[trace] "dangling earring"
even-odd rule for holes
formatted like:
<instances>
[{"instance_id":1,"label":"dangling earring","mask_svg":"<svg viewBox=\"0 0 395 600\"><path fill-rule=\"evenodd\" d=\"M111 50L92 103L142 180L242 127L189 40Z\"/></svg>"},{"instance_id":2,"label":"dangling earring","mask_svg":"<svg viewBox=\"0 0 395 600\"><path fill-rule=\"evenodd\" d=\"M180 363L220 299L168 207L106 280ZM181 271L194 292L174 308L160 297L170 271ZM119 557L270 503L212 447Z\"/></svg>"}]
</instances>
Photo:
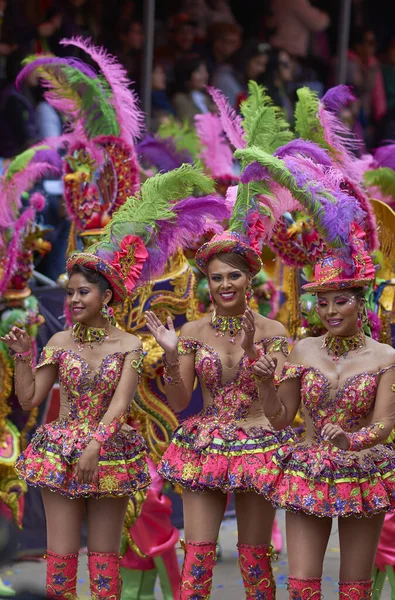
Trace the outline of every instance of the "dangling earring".
<instances>
[{"instance_id":1,"label":"dangling earring","mask_svg":"<svg viewBox=\"0 0 395 600\"><path fill-rule=\"evenodd\" d=\"M112 325L115 325L115 321L114 312L112 308L110 307L105 303L104 303L100 311L101 315Z\"/></svg>"},{"instance_id":2,"label":"dangling earring","mask_svg":"<svg viewBox=\"0 0 395 600\"><path fill-rule=\"evenodd\" d=\"M363 317L362 313L358 313L358 318L357 325L358 329L361 329L363 320Z\"/></svg>"},{"instance_id":3,"label":"dangling earring","mask_svg":"<svg viewBox=\"0 0 395 600\"><path fill-rule=\"evenodd\" d=\"M250 283L248 287L247 287L245 295L246 297L247 304L249 303L253 296L253 291Z\"/></svg>"}]
</instances>

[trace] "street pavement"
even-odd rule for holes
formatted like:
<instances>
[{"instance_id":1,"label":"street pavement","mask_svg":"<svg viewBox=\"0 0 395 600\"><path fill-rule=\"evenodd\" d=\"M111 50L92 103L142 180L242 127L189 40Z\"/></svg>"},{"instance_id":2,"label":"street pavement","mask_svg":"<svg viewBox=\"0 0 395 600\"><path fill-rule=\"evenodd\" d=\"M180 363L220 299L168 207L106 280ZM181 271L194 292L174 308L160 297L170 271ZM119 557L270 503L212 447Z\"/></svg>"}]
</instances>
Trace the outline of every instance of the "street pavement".
<instances>
[{"instance_id":1,"label":"street pavement","mask_svg":"<svg viewBox=\"0 0 395 600\"><path fill-rule=\"evenodd\" d=\"M220 537L222 556L215 569L211 600L241 600L245 598L239 569L237 563L236 541L237 541L236 523L233 518L223 521ZM12 585L18 591L25 590L43 592L45 581L45 562L34 560L14 562L0 570L0 574L5 582ZM334 522L332 533L329 543L325 564L323 582L323 595L326 600L337 600L337 586L339 563L339 550L337 534L337 523ZM277 587L277 600L287 600L288 596L286 585L288 572L286 547L284 542L284 550L273 564ZM86 565L86 553L81 552L81 556L78 581L78 592L80 600L89 599L88 579ZM382 595L382 600L390 600L391 596L387 582ZM278 511L278 518L280 527L284 533L284 512ZM163 600L158 584L156 594L157 600ZM179 549L179 561L182 562L182 551Z\"/></svg>"}]
</instances>

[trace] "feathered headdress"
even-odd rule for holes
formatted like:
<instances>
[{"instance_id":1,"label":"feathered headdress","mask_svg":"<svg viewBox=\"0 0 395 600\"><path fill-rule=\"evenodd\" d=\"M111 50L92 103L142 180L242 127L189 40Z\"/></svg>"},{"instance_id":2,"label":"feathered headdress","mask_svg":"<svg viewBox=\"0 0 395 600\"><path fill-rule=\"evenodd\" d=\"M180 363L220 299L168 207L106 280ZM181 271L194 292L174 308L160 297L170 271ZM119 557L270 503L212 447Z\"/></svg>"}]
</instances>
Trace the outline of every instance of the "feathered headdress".
<instances>
[{"instance_id":1,"label":"feathered headdress","mask_svg":"<svg viewBox=\"0 0 395 600\"><path fill-rule=\"evenodd\" d=\"M116 299L120 300L137 285L142 284L162 274L168 260L178 248L188 246L208 231L217 231L218 224L228 218L229 213L223 199L214 195L214 183L196 167L184 165L180 168L164 174L159 174L145 181L138 195L130 198L119 208L105 228L101 241L91 246L85 255L92 266L101 272L109 280L112 285L116 284ZM78 253L69 259L68 270L77 262L84 260ZM204 195L200 197L193 196L194 191Z\"/></svg>"}]
</instances>

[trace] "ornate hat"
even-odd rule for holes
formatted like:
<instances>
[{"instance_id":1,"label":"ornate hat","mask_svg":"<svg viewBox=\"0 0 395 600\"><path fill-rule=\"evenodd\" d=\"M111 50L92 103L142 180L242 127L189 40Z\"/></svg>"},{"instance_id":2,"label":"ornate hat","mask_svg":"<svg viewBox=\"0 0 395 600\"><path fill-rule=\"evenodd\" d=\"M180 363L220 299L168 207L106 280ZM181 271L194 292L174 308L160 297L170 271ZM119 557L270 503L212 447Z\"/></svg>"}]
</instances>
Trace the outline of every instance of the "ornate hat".
<instances>
[{"instance_id":1,"label":"ornate hat","mask_svg":"<svg viewBox=\"0 0 395 600\"><path fill-rule=\"evenodd\" d=\"M79 265L96 271L106 278L111 286L113 293L114 301L119 302L126 298L127 293L132 291L136 284L142 271L143 265L148 256L148 252L143 242L139 237L133 235L129 235L124 237L118 247L110 248L110 244L106 243L99 243L94 246L94 253L84 252L74 253L67 261L67 272L70 273L74 265Z\"/></svg>"},{"instance_id":2,"label":"ornate hat","mask_svg":"<svg viewBox=\"0 0 395 600\"><path fill-rule=\"evenodd\" d=\"M196 263L198 267L203 273L207 275L207 267L210 260L217 255L221 253L235 253L241 255L247 262L250 268L251 274L253 277L262 269L262 262L257 252L250 246L246 242L244 238L241 234L234 232L225 232L220 234L214 235L210 241L203 244L196 253Z\"/></svg>"},{"instance_id":3,"label":"ornate hat","mask_svg":"<svg viewBox=\"0 0 395 600\"><path fill-rule=\"evenodd\" d=\"M319 261L316 265L314 271L315 281L302 286L302 289L313 292L320 292L355 287L363 287L371 284L375 277L375 269L370 255L366 252L364 244L365 232L354 222L351 228L349 243L349 254L345 253L344 249L330 249Z\"/></svg>"}]
</instances>

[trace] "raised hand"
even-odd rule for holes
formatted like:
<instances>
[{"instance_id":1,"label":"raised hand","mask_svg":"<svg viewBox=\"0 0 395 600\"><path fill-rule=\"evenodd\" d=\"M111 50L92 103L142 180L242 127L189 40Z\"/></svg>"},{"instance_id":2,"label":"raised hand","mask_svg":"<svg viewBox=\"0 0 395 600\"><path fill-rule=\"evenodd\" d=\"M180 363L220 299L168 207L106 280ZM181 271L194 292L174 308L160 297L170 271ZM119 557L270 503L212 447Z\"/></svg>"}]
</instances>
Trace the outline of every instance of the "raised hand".
<instances>
[{"instance_id":1,"label":"raised hand","mask_svg":"<svg viewBox=\"0 0 395 600\"><path fill-rule=\"evenodd\" d=\"M275 372L277 365L277 359L268 355L261 355L254 365L253 368L254 375L261 381L266 381L270 382L274 378Z\"/></svg>"},{"instance_id":2,"label":"raised hand","mask_svg":"<svg viewBox=\"0 0 395 600\"><path fill-rule=\"evenodd\" d=\"M254 313L251 308L247 308L243 316L242 321L241 346L245 351L247 353L254 349L255 324L255 318Z\"/></svg>"},{"instance_id":3,"label":"raised hand","mask_svg":"<svg viewBox=\"0 0 395 600\"><path fill-rule=\"evenodd\" d=\"M350 442L348 437L346 433L342 429L339 425L330 423L326 423L322 429L321 434L324 440L329 441L333 445L340 449L344 450L348 450L350 446Z\"/></svg>"},{"instance_id":4,"label":"raised hand","mask_svg":"<svg viewBox=\"0 0 395 600\"><path fill-rule=\"evenodd\" d=\"M0 338L14 353L22 354L27 352L32 349L32 345L30 337L25 330L23 330L17 327L13 327L8 334Z\"/></svg>"},{"instance_id":5,"label":"raised hand","mask_svg":"<svg viewBox=\"0 0 395 600\"><path fill-rule=\"evenodd\" d=\"M166 354L173 354L177 352L178 344L178 337L173 324L171 317L167 317L167 327L163 325L157 316L151 311L147 311L145 314L147 326L149 330L154 337L158 344L162 347Z\"/></svg>"}]
</instances>

